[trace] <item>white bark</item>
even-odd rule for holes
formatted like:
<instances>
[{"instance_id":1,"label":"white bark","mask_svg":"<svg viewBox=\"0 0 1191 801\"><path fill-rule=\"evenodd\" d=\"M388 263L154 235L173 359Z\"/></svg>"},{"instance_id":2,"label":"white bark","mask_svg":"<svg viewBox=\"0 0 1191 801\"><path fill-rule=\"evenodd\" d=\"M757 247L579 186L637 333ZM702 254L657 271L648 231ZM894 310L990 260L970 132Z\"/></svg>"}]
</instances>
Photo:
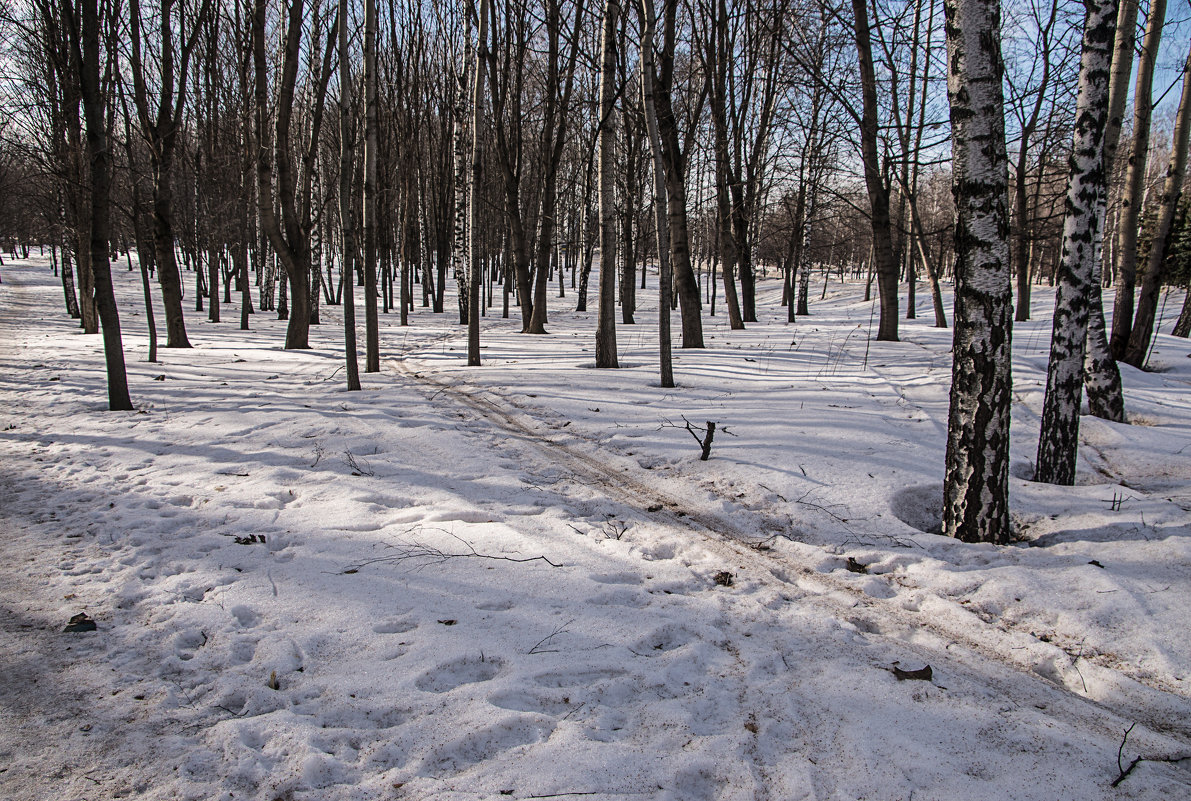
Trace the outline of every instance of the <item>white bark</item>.
<instances>
[{"instance_id":1,"label":"white bark","mask_svg":"<svg viewBox=\"0 0 1191 801\"><path fill-rule=\"evenodd\" d=\"M956 250L956 304L953 349L954 355L944 490L943 533L969 541L1007 542L1010 534L1008 503L1009 430L1011 397L1010 353L1012 302L1009 247L1008 181L1000 43L999 0L947 0L945 7L949 70L948 92L953 130L953 179L957 213Z\"/></svg>"},{"instance_id":2,"label":"white bark","mask_svg":"<svg viewBox=\"0 0 1191 801\"><path fill-rule=\"evenodd\" d=\"M1093 292L1100 292L1094 280L1095 267L1099 258L1100 224L1097 207L1105 186L1103 151L1108 104L1109 69L1117 6L1113 0L1087 0L1075 124L1066 201L1066 210L1048 372L1035 476L1038 481L1067 485L1074 484L1086 343Z\"/></svg>"}]
</instances>

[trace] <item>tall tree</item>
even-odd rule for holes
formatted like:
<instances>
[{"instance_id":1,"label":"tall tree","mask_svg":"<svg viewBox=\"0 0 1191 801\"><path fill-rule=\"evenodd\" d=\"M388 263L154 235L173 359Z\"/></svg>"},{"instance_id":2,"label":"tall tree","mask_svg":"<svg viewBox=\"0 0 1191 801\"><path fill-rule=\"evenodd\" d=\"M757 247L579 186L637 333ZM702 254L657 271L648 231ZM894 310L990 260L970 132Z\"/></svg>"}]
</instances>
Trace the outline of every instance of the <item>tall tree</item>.
<instances>
[{"instance_id":1,"label":"tall tree","mask_svg":"<svg viewBox=\"0 0 1191 801\"><path fill-rule=\"evenodd\" d=\"M862 111L860 127L863 169L869 202L873 242L873 265L877 277L880 312L877 341L898 341L898 267L893 247L888 185L883 175L878 146L878 113L876 76L873 59L867 0L852 0L854 16L854 29L859 57L862 98Z\"/></svg>"},{"instance_id":2,"label":"tall tree","mask_svg":"<svg viewBox=\"0 0 1191 801\"><path fill-rule=\"evenodd\" d=\"M1011 296L1009 247L1008 180L1004 124L1003 71L1000 48L1000 0L947 0L945 6L948 61L948 94L952 120L953 186L956 209L955 319L943 510L943 533L966 541L1006 543L1009 539L1008 478L1011 393Z\"/></svg>"},{"instance_id":3,"label":"tall tree","mask_svg":"<svg viewBox=\"0 0 1191 801\"><path fill-rule=\"evenodd\" d=\"M641 44L640 49L643 101L643 108L652 155L654 194L655 226L659 266L659 331L660 383L665 389L674 387L670 317L671 313L672 285L664 157L657 119L654 91L654 41L656 21L652 0L637 0L642 22Z\"/></svg>"},{"instance_id":4,"label":"tall tree","mask_svg":"<svg viewBox=\"0 0 1191 801\"><path fill-rule=\"evenodd\" d=\"M675 280L681 317L682 339L681 348L704 348L699 291L691 261L687 197L687 154L694 136L694 125L684 135L680 133L678 120L674 110L675 66L677 46L677 29L676 22L679 0L663 0L662 46L657 58L657 74L646 77L653 82L655 105L664 161L667 190L668 226L670 245L670 262ZM705 97L705 91L693 104L698 109Z\"/></svg>"},{"instance_id":5,"label":"tall tree","mask_svg":"<svg viewBox=\"0 0 1191 801\"><path fill-rule=\"evenodd\" d=\"M378 167L377 70L376 49L377 27L377 0L365 0L364 71L365 97L365 154L363 200L364 266L366 343L366 373L379 372L379 324L377 304L377 229L378 212L377 195Z\"/></svg>"},{"instance_id":6,"label":"tall tree","mask_svg":"<svg viewBox=\"0 0 1191 801\"><path fill-rule=\"evenodd\" d=\"M297 76L303 55L302 39L306 27L304 0L295 0L287 7L280 79L278 84L273 137L267 132L269 91L265 44L266 4L264 0L254 0L252 30L255 77L255 142L257 149L257 193L260 227L284 268L292 293L293 309L287 328L285 347L289 349L309 349L311 248L313 169L318 148L331 60L336 47L335 24L327 38L326 50L320 59L322 22L319 12L319 0L315 0L309 25L312 34L308 43L312 63L309 134L300 155L304 168L299 176L290 150ZM280 207L282 220L278 220L275 204ZM274 189L274 160L276 164L276 185Z\"/></svg>"},{"instance_id":7,"label":"tall tree","mask_svg":"<svg viewBox=\"0 0 1191 801\"><path fill-rule=\"evenodd\" d=\"M1153 334L1159 292L1166 275L1167 255L1174 221L1182 191L1188 156L1189 136L1191 132L1191 53L1189 53L1183 69L1183 87L1173 132L1171 153L1158 202L1158 216L1146 264L1135 317L1123 360L1134 367L1142 368L1147 358Z\"/></svg>"},{"instance_id":8,"label":"tall tree","mask_svg":"<svg viewBox=\"0 0 1191 801\"><path fill-rule=\"evenodd\" d=\"M181 278L175 253L176 237L173 201L174 166L186 108L188 74L191 55L201 29L201 23L210 11L210 0L204 0L196 16L186 14L184 1L177 6L177 26L175 30L175 0L161 0L158 19L159 52L155 55L160 68L156 110L151 108L145 68L147 61L143 45L143 27L140 0L130 0L131 69L134 83L134 97L143 135L149 144L153 181L153 229L156 265L161 286L166 319L167 347L189 348L181 302L182 296ZM180 50L176 54L174 37L177 29L182 38Z\"/></svg>"},{"instance_id":9,"label":"tall tree","mask_svg":"<svg viewBox=\"0 0 1191 801\"><path fill-rule=\"evenodd\" d=\"M81 32L77 17L70 20L74 53L81 81L81 93L86 123L87 152L90 164L90 255L96 305L103 336L108 385L109 410L128 411L133 408L130 400L118 313L112 283L109 256L111 175L111 153L108 142L108 118L114 57L112 42L108 43L104 81L100 80L100 34L101 24L97 0L81 0ZM105 5L109 23L113 11L111 5Z\"/></svg>"},{"instance_id":10,"label":"tall tree","mask_svg":"<svg viewBox=\"0 0 1191 801\"><path fill-rule=\"evenodd\" d=\"M599 143L599 198L601 241L601 254L595 364L597 368L619 368L615 332L616 273L616 217L614 205L615 177L615 129L613 119L614 104L616 96L616 50L617 28L620 12L619 0L606 0L602 24L601 47L601 68L599 118L600 122Z\"/></svg>"},{"instance_id":11,"label":"tall tree","mask_svg":"<svg viewBox=\"0 0 1191 801\"><path fill-rule=\"evenodd\" d=\"M469 237L468 320L468 366L480 366L480 315L482 270L479 235L480 213L480 198L482 174L482 157L480 124L483 110L483 89L485 78L485 64L489 57L488 28L489 9L491 0L480 0L478 16L478 30L472 90L471 117L470 195L469 200L470 218L468 228Z\"/></svg>"},{"instance_id":12,"label":"tall tree","mask_svg":"<svg viewBox=\"0 0 1191 801\"><path fill-rule=\"evenodd\" d=\"M356 250L354 218L352 212L352 189L354 170L354 144L355 132L352 123L352 84L348 29L349 0L340 0L338 30L339 72L339 122L340 144L339 205L341 228L341 269L346 276L354 276ZM358 364L354 291L355 280L348 279L343 300L343 312L345 332L345 361L348 391L357 391L361 389Z\"/></svg>"},{"instance_id":13,"label":"tall tree","mask_svg":"<svg viewBox=\"0 0 1191 801\"><path fill-rule=\"evenodd\" d=\"M1061 259L1059 265L1048 372L1035 474L1036 481L1066 485L1074 484L1078 444L1079 422L1089 317L1094 293L1101 291L1094 279L1099 254L1100 220L1096 210L1106 184L1103 149L1108 106L1108 84L1117 8L1116 0L1088 0L1086 4L1075 127L1069 173Z\"/></svg>"},{"instance_id":14,"label":"tall tree","mask_svg":"<svg viewBox=\"0 0 1191 801\"><path fill-rule=\"evenodd\" d=\"M1166 0L1155 0L1150 4L1134 89L1133 134L1129 145L1125 184L1121 195L1114 268L1115 291L1113 320L1110 347L1114 358L1123 360L1133 326L1137 263L1137 238L1142 202L1144 196L1152 112L1153 75L1165 20ZM1129 39L1129 48L1118 47L1116 57L1132 66L1133 56L1132 38L1118 31L1118 40ZM1113 96L1123 107L1125 91ZM1123 0L1123 7L1136 4L1136 0ZM1114 64L1114 84L1118 75L1117 64ZM1124 82L1128 82L1128 73L1124 73Z\"/></svg>"}]
</instances>

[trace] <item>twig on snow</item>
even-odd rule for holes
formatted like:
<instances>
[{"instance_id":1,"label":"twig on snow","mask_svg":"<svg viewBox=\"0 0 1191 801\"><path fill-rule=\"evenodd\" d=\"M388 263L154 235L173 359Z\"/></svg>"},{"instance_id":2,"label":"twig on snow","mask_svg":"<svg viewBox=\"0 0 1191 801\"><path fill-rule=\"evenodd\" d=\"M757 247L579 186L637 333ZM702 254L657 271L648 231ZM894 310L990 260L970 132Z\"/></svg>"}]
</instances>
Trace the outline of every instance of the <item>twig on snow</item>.
<instances>
[{"instance_id":1,"label":"twig on snow","mask_svg":"<svg viewBox=\"0 0 1191 801\"><path fill-rule=\"evenodd\" d=\"M546 653L558 653L557 649L546 649L542 647L555 637L569 631L566 627L575 621L572 619L558 626L548 635L536 643L527 653L530 655Z\"/></svg>"},{"instance_id":2,"label":"twig on snow","mask_svg":"<svg viewBox=\"0 0 1191 801\"><path fill-rule=\"evenodd\" d=\"M1111 787L1116 788L1128 777L1141 762L1164 762L1170 764L1176 764L1184 761L1191 760L1191 754L1178 757L1144 757L1140 755L1133 759L1127 768L1123 766L1123 751L1129 735L1137 724L1133 723L1125 731L1118 750L1117 762L1119 773L1118 777L1111 782Z\"/></svg>"},{"instance_id":3,"label":"twig on snow","mask_svg":"<svg viewBox=\"0 0 1191 801\"><path fill-rule=\"evenodd\" d=\"M351 564L344 569L342 573L356 573L363 567L376 564L414 562L424 562L414 569L420 569L429 565L437 565L456 558L475 558L518 563L541 561L555 568L563 566L542 555L530 557L514 557L479 553L471 544L454 534L449 534L468 549L464 552L448 552L424 543L416 542L398 541L385 546L396 550L397 554L378 557Z\"/></svg>"}]
</instances>

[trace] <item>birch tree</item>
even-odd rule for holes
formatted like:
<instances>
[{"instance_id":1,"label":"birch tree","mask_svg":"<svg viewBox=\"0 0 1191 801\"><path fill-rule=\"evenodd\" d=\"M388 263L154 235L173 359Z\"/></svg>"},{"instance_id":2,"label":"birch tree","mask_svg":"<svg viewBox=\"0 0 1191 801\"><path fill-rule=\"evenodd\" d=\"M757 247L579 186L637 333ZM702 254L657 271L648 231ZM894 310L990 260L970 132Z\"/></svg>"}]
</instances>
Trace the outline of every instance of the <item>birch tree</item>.
<instances>
[{"instance_id":1,"label":"birch tree","mask_svg":"<svg viewBox=\"0 0 1191 801\"><path fill-rule=\"evenodd\" d=\"M1176 118L1170 157L1164 178L1162 192L1158 201L1158 217L1145 269L1135 317L1123 358L1126 363L1139 368L1144 366L1153 334L1159 291L1165 277L1169 241L1182 189L1188 156L1189 136L1191 132L1191 52L1184 63L1182 92Z\"/></svg>"},{"instance_id":2,"label":"birch tree","mask_svg":"<svg viewBox=\"0 0 1191 801\"><path fill-rule=\"evenodd\" d=\"M1008 179L1000 38L1000 0L947 0L945 8L948 61L948 93L952 123L953 187L957 218L955 238L956 274L952 383L949 410L943 510L943 533L966 541L1006 543L1009 539L1008 480L1011 391L1011 321L1012 307L1009 248Z\"/></svg>"},{"instance_id":3,"label":"birch tree","mask_svg":"<svg viewBox=\"0 0 1191 801\"><path fill-rule=\"evenodd\" d=\"M1099 200L1106 186L1103 158L1104 133L1107 116L1109 71L1117 8L1115 0L1087 0L1082 44L1075 126L1069 172L1061 256L1059 265L1047 380L1037 457L1035 481L1067 485L1074 484L1087 336L1093 293L1101 289L1094 279L1100 239Z\"/></svg>"},{"instance_id":4,"label":"birch tree","mask_svg":"<svg viewBox=\"0 0 1191 801\"><path fill-rule=\"evenodd\" d=\"M1137 72L1134 91L1133 135L1129 144L1126 178L1120 203L1120 216L1117 226L1116 256L1114 261L1115 283L1114 311L1110 345L1114 357L1123 361L1133 325L1137 264L1137 239L1142 201L1144 196L1152 112L1152 95L1154 70L1165 17L1166 0L1154 0L1150 7ZM1131 45L1126 53L1118 47L1117 58L1126 58L1132 63L1133 52ZM1124 91L1119 100L1124 105ZM1137 0L1125 0L1127 4Z\"/></svg>"}]
</instances>

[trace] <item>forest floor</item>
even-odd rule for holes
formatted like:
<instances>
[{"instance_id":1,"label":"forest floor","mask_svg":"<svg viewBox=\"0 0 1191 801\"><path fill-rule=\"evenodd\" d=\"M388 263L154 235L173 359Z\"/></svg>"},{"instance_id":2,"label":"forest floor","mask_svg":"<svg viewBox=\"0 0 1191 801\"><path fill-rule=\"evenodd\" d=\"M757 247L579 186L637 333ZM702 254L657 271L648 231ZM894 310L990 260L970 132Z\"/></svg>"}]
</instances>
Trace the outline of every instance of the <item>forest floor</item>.
<instances>
[{"instance_id":1,"label":"forest floor","mask_svg":"<svg viewBox=\"0 0 1191 801\"><path fill-rule=\"evenodd\" d=\"M217 325L188 310L192 350L167 349L150 365L138 273L115 270L135 412L107 412L101 338L82 335L61 310L61 289L43 257L0 267L0 796L13 801L133 798L299 800L536 798L651 799L1174 799L1191 797L1191 342L1159 335L1149 373L1122 367L1131 426L1083 417L1078 482L1069 489L1031 483L1053 295L1039 287L1032 321L1015 327L1012 510L1019 541L1010 546L966 545L937 535L950 372L950 329L933 329L926 292L918 297L926 317L902 321L902 343L868 342L874 309L854 282L815 286L810 317L787 326L777 280L761 281L758 323L731 333L722 314L706 319L707 350L675 350L676 390L658 386L653 275L634 326L617 326L621 370L593 370L594 318L551 296L550 336L522 336L516 320L484 319L482 368L465 367L465 332L448 316L416 310L407 329L381 318L382 367L357 394L344 391L340 309L325 307L308 352L282 351L285 323L261 312L242 333L235 304ZM706 463L685 424L719 426ZM96 622L95 632L62 631L79 612ZM1167 332L1182 296L1165 308Z\"/></svg>"}]
</instances>

